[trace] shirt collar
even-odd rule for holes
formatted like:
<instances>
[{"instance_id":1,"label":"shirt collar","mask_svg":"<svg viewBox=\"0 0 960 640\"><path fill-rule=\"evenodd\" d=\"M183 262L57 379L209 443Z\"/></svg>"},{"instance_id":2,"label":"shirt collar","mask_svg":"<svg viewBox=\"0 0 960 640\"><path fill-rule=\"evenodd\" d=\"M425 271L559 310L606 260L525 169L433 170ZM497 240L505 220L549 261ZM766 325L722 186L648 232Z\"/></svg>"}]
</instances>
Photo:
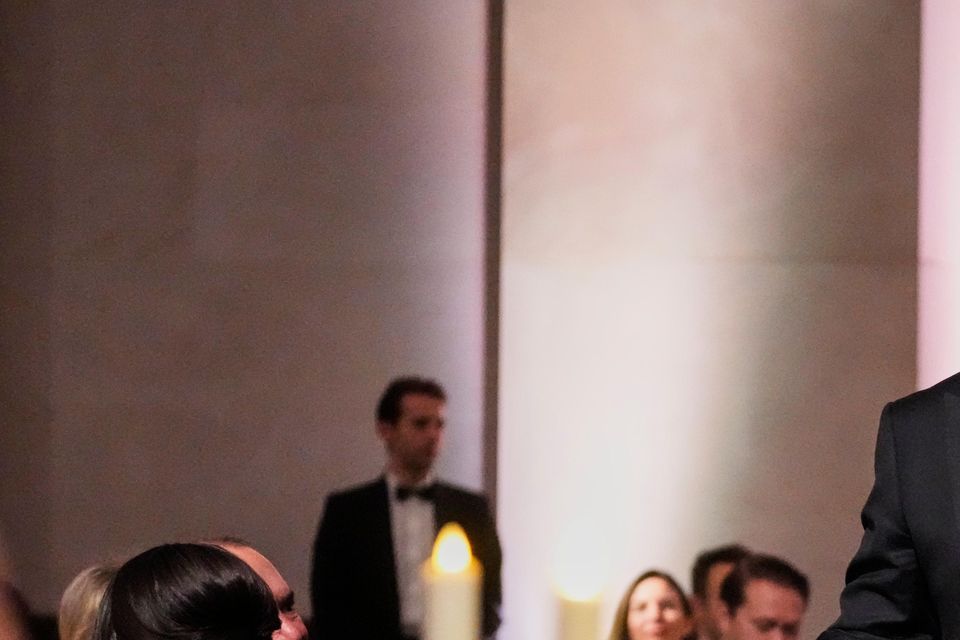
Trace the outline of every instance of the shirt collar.
<instances>
[{"instance_id":1,"label":"shirt collar","mask_svg":"<svg viewBox=\"0 0 960 640\"><path fill-rule=\"evenodd\" d=\"M397 476L389 471L385 471L385 477L389 496L393 499L395 496L397 487L401 484ZM435 483L436 481L435 473L431 470L421 481L411 486L411 488L417 488L431 485Z\"/></svg>"}]
</instances>

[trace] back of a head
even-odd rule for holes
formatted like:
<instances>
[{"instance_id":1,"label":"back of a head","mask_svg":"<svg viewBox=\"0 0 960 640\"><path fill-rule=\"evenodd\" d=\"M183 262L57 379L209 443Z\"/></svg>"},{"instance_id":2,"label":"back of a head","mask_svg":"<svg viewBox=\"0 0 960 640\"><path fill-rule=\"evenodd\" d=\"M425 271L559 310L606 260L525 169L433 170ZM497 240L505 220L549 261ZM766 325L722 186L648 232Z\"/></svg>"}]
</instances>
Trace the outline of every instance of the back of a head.
<instances>
[{"instance_id":1,"label":"back of a head","mask_svg":"<svg viewBox=\"0 0 960 640\"><path fill-rule=\"evenodd\" d=\"M58 616L58 630L60 640L92 640L98 612L100 604L113 576L115 575L117 568L111 565L93 565L80 572L71 582L62 595Z\"/></svg>"},{"instance_id":2,"label":"back of a head","mask_svg":"<svg viewBox=\"0 0 960 640\"><path fill-rule=\"evenodd\" d=\"M805 605L809 599L809 583L807 577L785 560L774 556L759 554L751 554L738 563L724 581L721 587L720 596L732 616L746 600L746 588L749 583L756 580L763 580L794 591L800 596Z\"/></svg>"},{"instance_id":3,"label":"back of a head","mask_svg":"<svg viewBox=\"0 0 960 640\"><path fill-rule=\"evenodd\" d=\"M707 597L707 582L711 567L720 564L736 564L749 555L749 550L741 544L729 544L705 550L698 555L691 570L691 586L693 594L702 600Z\"/></svg>"},{"instance_id":4,"label":"back of a head","mask_svg":"<svg viewBox=\"0 0 960 640\"><path fill-rule=\"evenodd\" d=\"M220 547L204 544L168 544L152 548L136 556L121 566L106 593L100 609L94 640L269 640L279 623L276 605L266 584L246 563Z\"/></svg>"}]
</instances>

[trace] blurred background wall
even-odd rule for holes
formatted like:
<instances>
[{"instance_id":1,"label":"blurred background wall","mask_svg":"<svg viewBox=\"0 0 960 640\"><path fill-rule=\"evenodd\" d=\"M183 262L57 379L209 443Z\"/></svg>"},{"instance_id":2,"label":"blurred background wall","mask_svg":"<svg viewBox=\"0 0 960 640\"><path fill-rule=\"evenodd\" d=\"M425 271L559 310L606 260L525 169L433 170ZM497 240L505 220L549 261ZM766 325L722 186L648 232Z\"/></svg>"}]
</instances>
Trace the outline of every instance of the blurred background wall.
<instances>
[{"instance_id":1,"label":"blurred background wall","mask_svg":"<svg viewBox=\"0 0 960 640\"><path fill-rule=\"evenodd\" d=\"M860 538L858 515L872 478L872 451L881 404L914 389L917 315L917 164L920 10L913 2L753 1L694 2L610 0L599 4L570 4L560 13L544 2L510 4L506 13L499 476L500 524L507 550L517 550L505 572L510 639L553 637L556 593L601 594L606 622L628 582L645 568L662 567L686 581L692 559L700 549L737 540L789 559L812 578L813 596L803 636L812 637L836 616L843 571Z\"/></svg>"},{"instance_id":2,"label":"blurred background wall","mask_svg":"<svg viewBox=\"0 0 960 640\"><path fill-rule=\"evenodd\" d=\"M230 532L249 538L274 560L306 603L310 547L326 492L379 474L384 460L372 419L376 400L390 376L413 372L435 376L449 388L451 425L441 474L481 489L483 451L485 6L480 2L365 2L333 3L2 3L2 210L0 364L2 498L0 524L24 590L36 609L52 612L64 586L87 563L167 540Z\"/></svg>"},{"instance_id":3,"label":"blurred background wall","mask_svg":"<svg viewBox=\"0 0 960 640\"><path fill-rule=\"evenodd\" d=\"M495 489L505 556L505 624L500 640L551 638L556 590L569 585L599 594L605 623L629 577L652 564L686 577L696 550L735 539L786 556L812 576L814 596L804 636L811 638L835 616L843 572L860 534L857 514L869 488L876 423L883 402L913 390L917 374L919 3L885 0L548 3L524 0L504 6L502 45L486 23L500 2L360 0L243 6L232 3L0 3L0 474L0 529L28 599L40 611L52 611L69 578L88 563L166 540L230 532L249 538L274 560L306 605L310 545L325 494L380 472L383 454L373 431L372 408L388 377L412 371L436 376L450 391L450 426L441 474L470 487ZM486 157L487 109L502 89L503 151ZM485 277L491 247L502 251L499 274ZM502 188L502 214L488 219L487 201ZM502 54L503 78L487 69ZM484 390L499 366L498 391Z\"/></svg>"}]
</instances>

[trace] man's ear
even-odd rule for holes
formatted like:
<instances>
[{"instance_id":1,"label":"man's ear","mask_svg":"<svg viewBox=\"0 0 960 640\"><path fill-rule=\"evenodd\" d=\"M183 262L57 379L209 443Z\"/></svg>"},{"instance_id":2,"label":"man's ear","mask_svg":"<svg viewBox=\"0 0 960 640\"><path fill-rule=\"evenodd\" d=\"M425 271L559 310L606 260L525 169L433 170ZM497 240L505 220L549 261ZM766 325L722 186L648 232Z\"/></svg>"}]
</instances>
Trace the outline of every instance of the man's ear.
<instances>
[{"instance_id":1,"label":"man's ear","mask_svg":"<svg viewBox=\"0 0 960 640\"><path fill-rule=\"evenodd\" d=\"M385 421L378 421L376 427L377 433L381 440L386 440L388 435L393 432L394 426L393 424Z\"/></svg>"},{"instance_id":2,"label":"man's ear","mask_svg":"<svg viewBox=\"0 0 960 640\"><path fill-rule=\"evenodd\" d=\"M732 625L734 614L730 612L729 608L724 602L717 621L721 635L726 636L730 627Z\"/></svg>"}]
</instances>

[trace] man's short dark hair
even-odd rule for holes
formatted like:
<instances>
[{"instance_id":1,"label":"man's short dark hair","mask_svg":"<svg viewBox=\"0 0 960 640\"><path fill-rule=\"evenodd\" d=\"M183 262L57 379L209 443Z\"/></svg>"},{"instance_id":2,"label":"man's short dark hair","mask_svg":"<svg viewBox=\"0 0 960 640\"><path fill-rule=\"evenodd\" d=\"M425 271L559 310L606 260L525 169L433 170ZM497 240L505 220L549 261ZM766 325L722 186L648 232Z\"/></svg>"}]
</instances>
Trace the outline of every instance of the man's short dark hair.
<instances>
[{"instance_id":1,"label":"man's short dark hair","mask_svg":"<svg viewBox=\"0 0 960 640\"><path fill-rule=\"evenodd\" d=\"M377 406L376 417L378 422L394 424L400 419L402 398L407 395L425 395L446 402L446 393L439 383L431 379L412 376L393 379L382 394Z\"/></svg>"},{"instance_id":2,"label":"man's short dark hair","mask_svg":"<svg viewBox=\"0 0 960 640\"><path fill-rule=\"evenodd\" d=\"M697 557L691 570L691 583L693 594L702 600L706 598L707 581L710 570L717 564L736 564L749 555L749 550L741 544L730 544L702 551Z\"/></svg>"},{"instance_id":3,"label":"man's short dark hair","mask_svg":"<svg viewBox=\"0 0 960 640\"><path fill-rule=\"evenodd\" d=\"M723 582L721 586L720 596L732 617L745 601L747 585L752 581L765 580L798 593L806 606L809 598L809 585L807 577L786 561L770 555L752 554L739 562Z\"/></svg>"}]
</instances>

